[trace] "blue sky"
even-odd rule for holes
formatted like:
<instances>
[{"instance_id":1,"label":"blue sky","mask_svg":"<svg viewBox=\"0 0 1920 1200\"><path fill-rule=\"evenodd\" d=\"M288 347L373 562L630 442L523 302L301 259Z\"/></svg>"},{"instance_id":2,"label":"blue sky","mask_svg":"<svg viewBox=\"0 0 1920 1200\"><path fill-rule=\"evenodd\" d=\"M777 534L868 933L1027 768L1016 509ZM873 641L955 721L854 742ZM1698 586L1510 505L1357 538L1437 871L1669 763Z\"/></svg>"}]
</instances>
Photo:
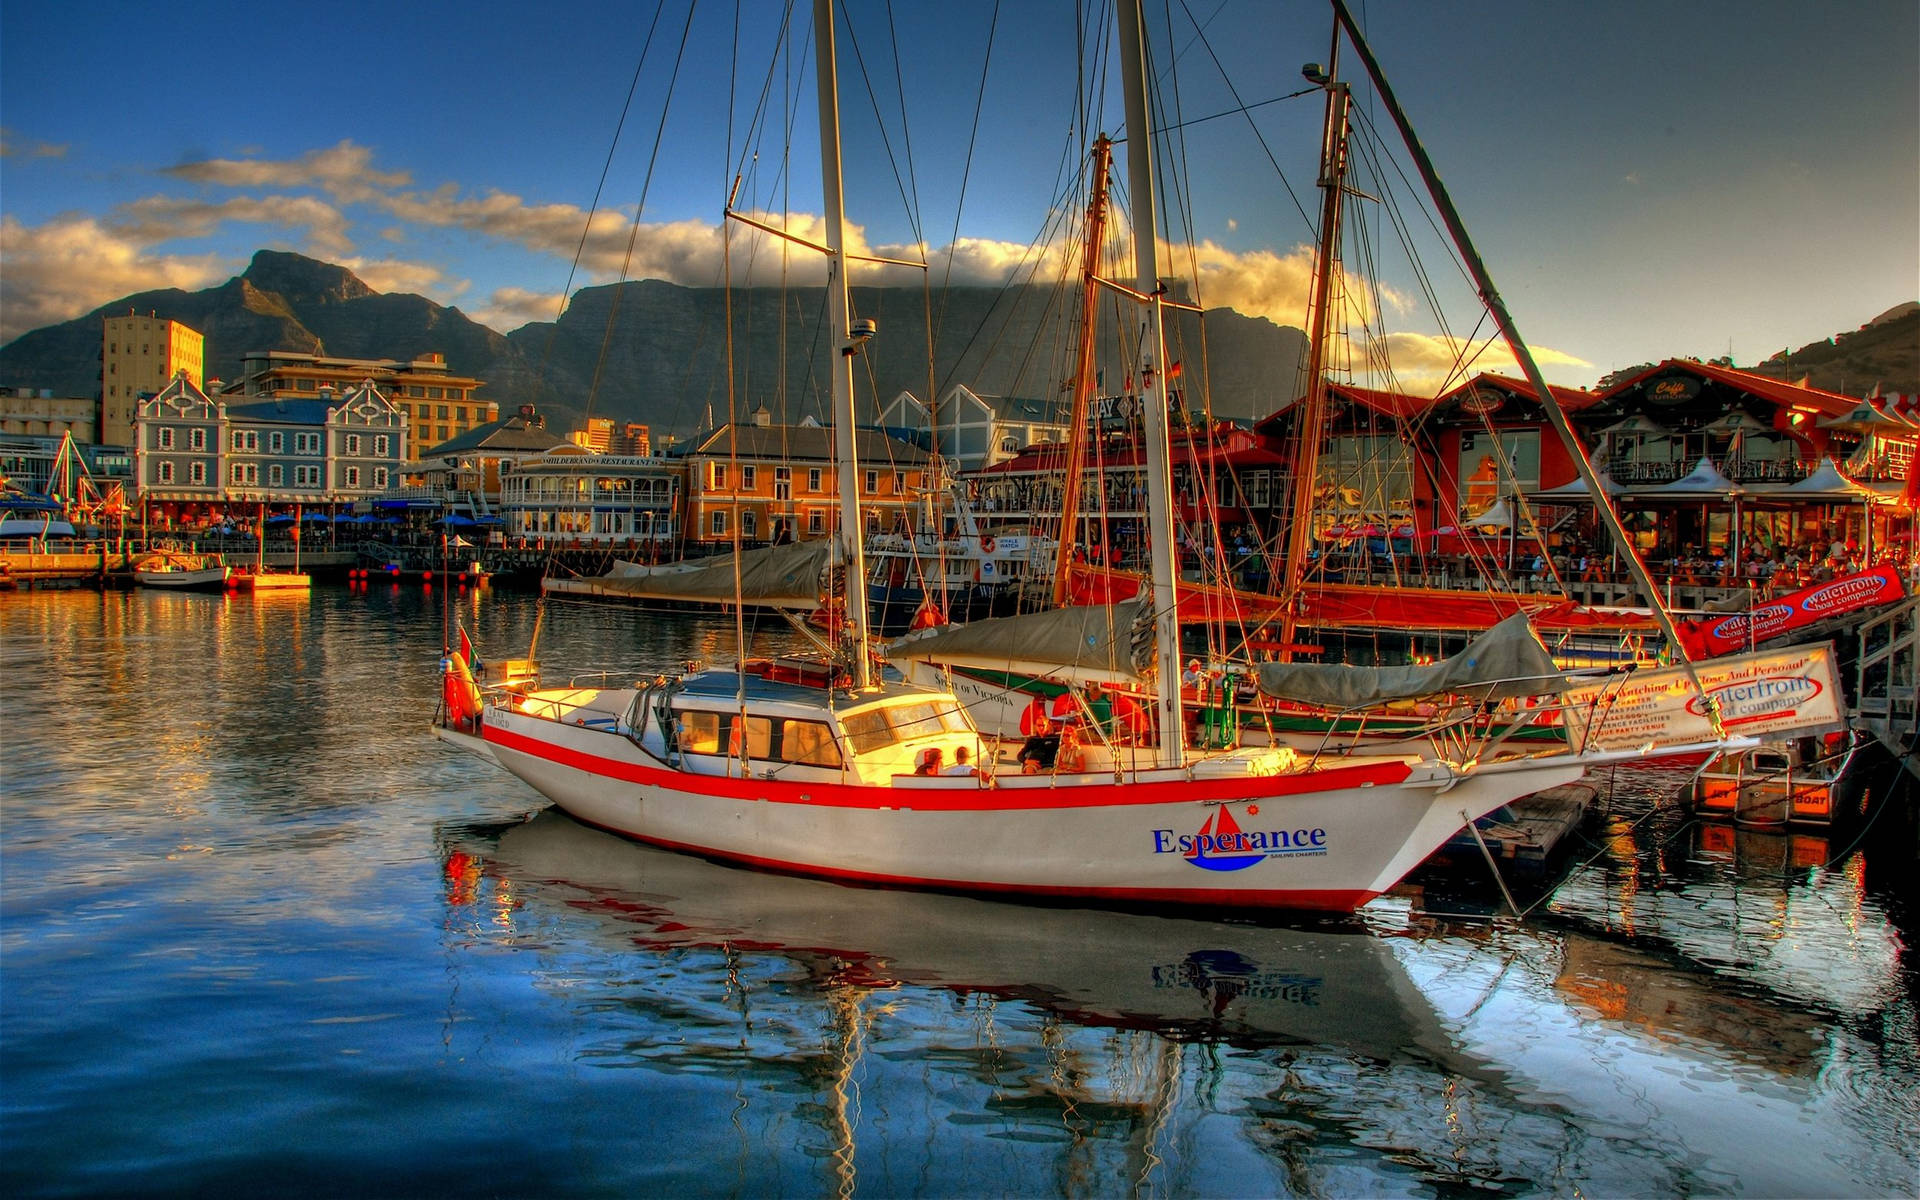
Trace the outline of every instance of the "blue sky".
<instances>
[{"instance_id":1,"label":"blue sky","mask_svg":"<svg viewBox=\"0 0 1920 1200\"><path fill-rule=\"evenodd\" d=\"M629 6L462 4L263 6L212 2L78 6L0 0L0 337L9 338L143 288L217 286L266 246L345 263L380 290L420 292L504 330L555 314L637 62L642 64L579 286L633 274L704 286L720 280L718 216L732 173L746 164L741 202L807 229L818 210L810 68L775 55L783 8L762 0L728 4ZM1609 370L1668 355L1733 355L1741 365L1857 325L1920 292L1920 19L1911 0L1811 6L1783 1L1590 4L1377 0L1354 7L1518 319L1557 383L1589 384ZM997 282L1057 228L1048 216L1085 132L1074 118L1076 78L1099 78L1100 54L1076 55L1075 7L1064 3L922 5L844 0L857 32L842 48L850 216L870 246L897 253L924 237L943 278ZM1151 2L1164 84L1189 119L1267 100L1254 114L1191 125L1180 144L1189 216L1172 236L1199 270L1202 299L1299 324L1309 228L1320 101L1299 91L1299 63L1326 58L1329 14L1318 3ZM1409 386L1429 382L1476 320L1469 293L1391 170L1381 183L1405 209L1441 311L1430 311L1382 205L1358 201L1355 224L1373 242L1379 293L1353 301ZM735 241L735 273L770 282L768 250ZM1106 86L1092 124L1119 133L1118 97ZM768 118L749 151L748 120L770 77ZM1385 116L1357 85L1363 120L1387 134ZM792 125L793 173L782 176L781 130Z\"/></svg>"}]
</instances>

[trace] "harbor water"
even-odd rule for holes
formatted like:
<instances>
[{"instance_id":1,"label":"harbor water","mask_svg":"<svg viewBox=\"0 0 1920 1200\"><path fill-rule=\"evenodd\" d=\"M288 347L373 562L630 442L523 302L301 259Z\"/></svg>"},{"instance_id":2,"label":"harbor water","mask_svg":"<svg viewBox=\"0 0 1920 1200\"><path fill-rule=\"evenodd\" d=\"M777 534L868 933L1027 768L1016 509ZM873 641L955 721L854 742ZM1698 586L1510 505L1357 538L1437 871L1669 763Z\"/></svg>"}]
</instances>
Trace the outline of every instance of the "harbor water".
<instances>
[{"instance_id":1,"label":"harbor water","mask_svg":"<svg viewBox=\"0 0 1920 1200\"><path fill-rule=\"evenodd\" d=\"M774 877L656 851L571 823L512 777L429 736L449 609L491 658L523 654L537 614L531 597L379 586L257 598L71 591L0 596L0 1190L7 1195L1259 1195L1912 1195L1920 1191L1920 982L1912 860L1835 839L1695 824L1672 801L1685 774L1650 768L1607 776L1607 812L1574 852L1583 863L1522 922L1494 921L1491 889L1418 879L1347 920L1255 923L1006 904ZM554 604L544 615L539 652L549 680L606 669L637 677L732 651L733 620Z\"/></svg>"}]
</instances>

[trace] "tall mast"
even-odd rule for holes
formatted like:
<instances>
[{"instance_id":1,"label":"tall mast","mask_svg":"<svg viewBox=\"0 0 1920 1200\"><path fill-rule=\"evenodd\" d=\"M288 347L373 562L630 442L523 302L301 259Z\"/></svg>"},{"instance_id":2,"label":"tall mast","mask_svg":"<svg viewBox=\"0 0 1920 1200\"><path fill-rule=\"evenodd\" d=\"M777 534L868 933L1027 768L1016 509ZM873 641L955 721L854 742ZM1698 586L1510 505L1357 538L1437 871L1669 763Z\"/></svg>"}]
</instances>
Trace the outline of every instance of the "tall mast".
<instances>
[{"instance_id":1,"label":"tall mast","mask_svg":"<svg viewBox=\"0 0 1920 1200\"><path fill-rule=\"evenodd\" d=\"M1083 260L1083 301L1078 352L1069 430L1053 589L1054 605L1066 604L1069 562L1078 538L1080 480L1085 467L1089 412L1094 388L1095 328L1097 313L1098 273L1108 211L1107 194L1113 142L1103 133L1094 142L1092 186L1087 212L1086 242Z\"/></svg>"},{"instance_id":2,"label":"tall mast","mask_svg":"<svg viewBox=\"0 0 1920 1200\"><path fill-rule=\"evenodd\" d=\"M1326 346L1331 324L1332 283L1340 271L1340 239L1347 169L1350 96L1348 85L1334 81L1339 33L1336 25L1326 71L1318 78L1327 93L1319 185L1323 192L1313 286L1310 303L1307 380L1295 433L1295 477L1284 565L1282 595L1281 640L1289 648L1295 640L1297 598L1304 581L1313 529L1313 511L1321 446L1325 436L1326 392ZM1292 649L1281 651L1284 661L1291 661Z\"/></svg>"},{"instance_id":3,"label":"tall mast","mask_svg":"<svg viewBox=\"0 0 1920 1200\"><path fill-rule=\"evenodd\" d=\"M1180 660L1171 477L1162 322L1163 297L1158 281L1156 203L1152 162L1153 132L1149 116L1147 56L1141 0L1119 0L1117 11L1127 134L1129 182L1133 200L1133 237L1138 291L1150 298L1140 343L1138 371L1143 418L1143 450L1150 558L1150 601L1154 617L1158 658L1156 711L1159 731L1159 765L1179 767L1184 764L1184 730L1180 706Z\"/></svg>"},{"instance_id":4,"label":"tall mast","mask_svg":"<svg viewBox=\"0 0 1920 1200\"><path fill-rule=\"evenodd\" d=\"M1686 667L1696 689L1705 692L1679 638L1671 615L1659 598L1658 589L1599 480L1582 441L1575 434L1492 281L1430 159L1413 130L1343 0L1332 0L1336 15L1372 79L1381 102L1392 117L1478 289L1483 302L1540 401L1544 411L1569 454L1639 589L1648 601L1673 652ZM1710 702L1707 709L1712 725L1719 731L1718 705Z\"/></svg>"},{"instance_id":5,"label":"tall mast","mask_svg":"<svg viewBox=\"0 0 1920 1200\"><path fill-rule=\"evenodd\" d=\"M827 293L830 337L835 350L831 370L831 406L840 503L840 537L846 572L846 615L854 649L853 671L856 686L864 689L872 684L863 539L856 446L852 359L858 348L851 327L844 238L844 205L837 90L837 70L833 0L814 0L814 16L824 217L828 263Z\"/></svg>"}]
</instances>

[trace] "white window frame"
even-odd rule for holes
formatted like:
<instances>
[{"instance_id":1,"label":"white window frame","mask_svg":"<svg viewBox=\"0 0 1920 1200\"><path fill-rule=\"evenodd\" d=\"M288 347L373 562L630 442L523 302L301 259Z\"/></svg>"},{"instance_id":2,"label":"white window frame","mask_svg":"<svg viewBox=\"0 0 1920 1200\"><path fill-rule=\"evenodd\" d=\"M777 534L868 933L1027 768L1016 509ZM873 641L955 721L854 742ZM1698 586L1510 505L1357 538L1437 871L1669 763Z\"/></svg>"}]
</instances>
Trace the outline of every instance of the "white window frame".
<instances>
[{"instance_id":1,"label":"white window frame","mask_svg":"<svg viewBox=\"0 0 1920 1200\"><path fill-rule=\"evenodd\" d=\"M275 431L269 434L269 443L270 452L278 454L284 452L284 433L280 431Z\"/></svg>"},{"instance_id":2,"label":"white window frame","mask_svg":"<svg viewBox=\"0 0 1920 1200\"><path fill-rule=\"evenodd\" d=\"M163 426L158 429L158 448L162 450L174 450L176 442L174 426Z\"/></svg>"},{"instance_id":3,"label":"white window frame","mask_svg":"<svg viewBox=\"0 0 1920 1200\"><path fill-rule=\"evenodd\" d=\"M158 464L158 482L162 484L171 484L175 482L175 464L171 461L163 461Z\"/></svg>"},{"instance_id":4,"label":"white window frame","mask_svg":"<svg viewBox=\"0 0 1920 1200\"><path fill-rule=\"evenodd\" d=\"M711 536L724 536L728 533L727 518L727 511L723 509L715 509L710 513L709 530Z\"/></svg>"},{"instance_id":5,"label":"white window frame","mask_svg":"<svg viewBox=\"0 0 1920 1200\"><path fill-rule=\"evenodd\" d=\"M356 466L346 466L345 471L345 486L351 489L360 487L360 469Z\"/></svg>"},{"instance_id":6,"label":"white window frame","mask_svg":"<svg viewBox=\"0 0 1920 1200\"><path fill-rule=\"evenodd\" d=\"M389 473L386 467L375 467L373 471L373 484L375 488L383 490L387 488L389 481Z\"/></svg>"},{"instance_id":7,"label":"white window frame","mask_svg":"<svg viewBox=\"0 0 1920 1200\"><path fill-rule=\"evenodd\" d=\"M361 456L361 437L356 434L348 434L345 439L345 455L352 457Z\"/></svg>"},{"instance_id":8,"label":"white window frame","mask_svg":"<svg viewBox=\"0 0 1920 1200\"><path fill-rule=\"evenodd\" d=\"M743 465L741 469L741 490L751 492L757 489L757 467L753 465Z\"/></svg>"},{"instance_id":9,"label":"white window frame","mask_svg":"<svg viewBox=\"0 0 1920 1200\"><path fill-rule=\"evenodd\" d=\"M270 486L278 487L283 485L284 477L284 470L282 464L270 464L268 475Z\"/></svg>"},{"instance_id":10,"label":"white window frame","mask_svg":"<svg viewBox=\"0 0 1920 1200\"><path fill-rule=\"evenodd\" d=\"M188 430L188 447L190 451L203 452L207 449L206 428L196 427Z\"/></svg>"},{"instance_id":11,"label":"white window frame","mask_svg":"<svg viewBox=\"0 0 1920 1200\"><path fill-rule=\"evenodd\" d=\"M374 454L379 457L387 457L390 452L390 437L386 435L376 435L373 440Z\"/></svg>"},{"instance_id":12,"label":"white window frame","mask_svg":"<svg viewBox=\"0 0 1920 1200\"><path fill-rule=\"evenodd\" d=\"M189 484L196 486L206 486L206 464L201 461L195 461L189 464Z\"/></svg>"},{"instance_id":13,"label":"white window frame","mask_svg":"<svg viewBox=\"0 0 1920 1200\"><path fill-rule=\"evenodd\" d=\"M823 469L818 467L811 467L808 474L808 491L817 494L823 490Z\"/></svg>"}]
</instances>

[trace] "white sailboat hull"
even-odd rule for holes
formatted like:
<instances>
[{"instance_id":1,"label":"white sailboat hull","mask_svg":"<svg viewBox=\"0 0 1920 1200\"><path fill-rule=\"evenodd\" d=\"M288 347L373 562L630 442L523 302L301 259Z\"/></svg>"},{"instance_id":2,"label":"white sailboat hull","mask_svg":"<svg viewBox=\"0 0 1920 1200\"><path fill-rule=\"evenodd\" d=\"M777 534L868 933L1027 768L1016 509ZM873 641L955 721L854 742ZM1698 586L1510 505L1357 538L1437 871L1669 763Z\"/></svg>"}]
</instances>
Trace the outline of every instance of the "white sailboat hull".
<instances>
[{"instance_id":1,"label":"white sailboat hull","mask_svg":"<svg viewBox=\"0 0 1920 1200\"><path fill-rule=\"evenodd\" d=\"M1116 776L897 777L891 786L843 782L836 770L817 769L815 780L710 775L669 765L618 731L559 722L496 706L486 713L485 738L501 764L582 821L656 845L775 870L860 882L1101 902L1349 911L1387 890L1464 823L1520 796L1575 780L1588 764L1568 756L1471 770L1401 759L1367 759L1293 775L1206 777L1206 759L1189 770L1126 771Z\"/></svg>"}]
</instances>

